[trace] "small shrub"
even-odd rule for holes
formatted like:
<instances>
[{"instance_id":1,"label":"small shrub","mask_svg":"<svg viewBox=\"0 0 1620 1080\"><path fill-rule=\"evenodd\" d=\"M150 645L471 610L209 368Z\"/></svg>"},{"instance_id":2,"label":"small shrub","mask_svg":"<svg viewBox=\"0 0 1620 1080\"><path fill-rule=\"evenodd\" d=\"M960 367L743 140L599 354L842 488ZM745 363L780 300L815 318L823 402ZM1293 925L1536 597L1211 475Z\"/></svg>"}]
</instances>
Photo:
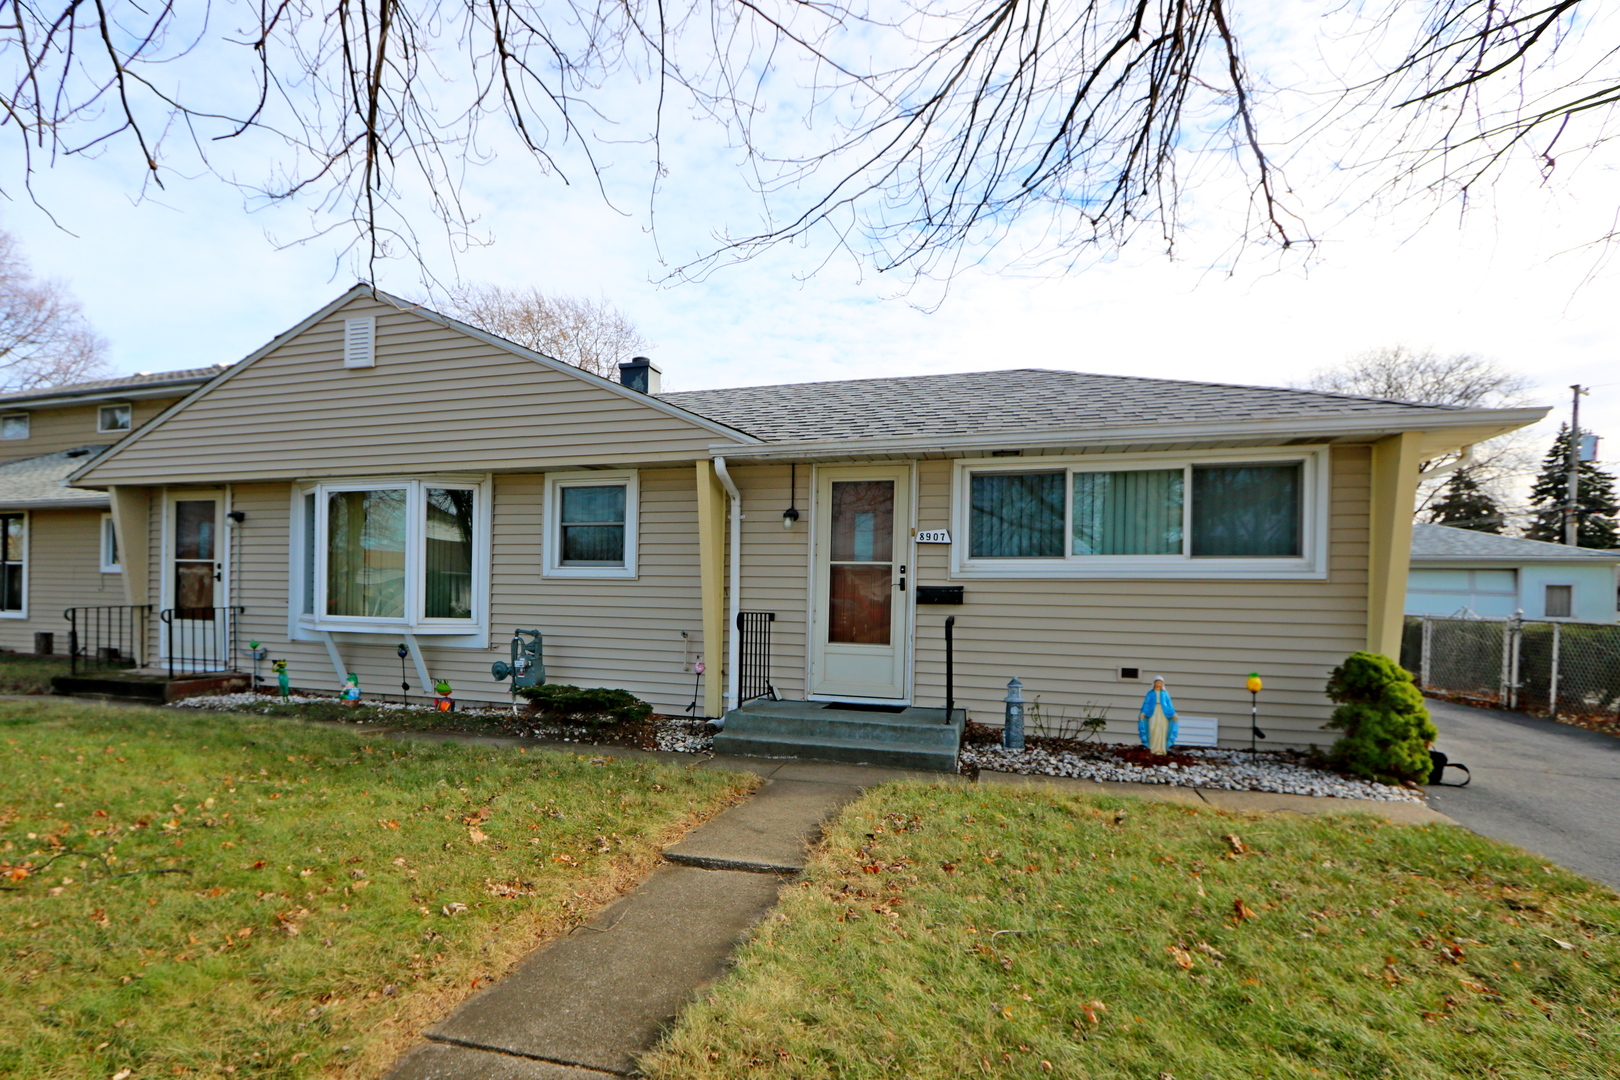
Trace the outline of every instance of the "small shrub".
<instances>
[{"instance_id":1,"label":"small shrub","mask_svg":"<svg viewBox=\"0 0 1620 1080\"><path fill-rule=\"evenodd\" d=\"M1355 776L1387 784L1418 784L1427 780L1432 768L1428 748L1438 734L1411 673L1383 655L1356 651L1331 673L1326 694L1338 705L1327 726L1345 733L1328 752L1329 763Z\"/></svg>"},{"instance_id":2,"label":"small shrub","mask_svg":"<svg viewBox=\"0 0 1620 1080\"><path fill-rule=\"evenodd\" d=\"M652 707L624 690L601 688L583 688L562 684L546 684L519 690L519 695L532 702L541 718L552 722L581 724L588 726L607 726L615 723L644 721L652 714Z\"/></svg>"}]
</instances>

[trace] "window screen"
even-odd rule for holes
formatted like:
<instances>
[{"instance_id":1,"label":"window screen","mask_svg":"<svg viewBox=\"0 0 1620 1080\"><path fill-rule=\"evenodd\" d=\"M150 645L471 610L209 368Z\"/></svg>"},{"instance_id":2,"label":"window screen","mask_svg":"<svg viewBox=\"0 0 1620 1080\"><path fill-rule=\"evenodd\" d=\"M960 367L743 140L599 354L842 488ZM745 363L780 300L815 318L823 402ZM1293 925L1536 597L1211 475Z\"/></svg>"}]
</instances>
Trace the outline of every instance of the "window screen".
<instances>
[{"instance_id":1,"label":"window screen","mask_svg":"<svg viewBox=\"0 0 1620 1080\"><path fill-rule=\"evenodd\" d=\"M1060 558L1064 555L1065 472L1040 473L990 473L973 475L971 481L970 555L977 558Z\"/></svg>"},{"instance_id":2,"label":"window screen","mask_svg":"<svg viewBox=\"0 0 1620 1080\"><path fill-rule=\"evenodd\" d=\"M559 563L563 566L623 566L625 562L625 535L626 485L617 484L601 486L564 486L559 489L560 555Z\"/></svg>"},{"instance_id":3,"label":"window screen","mask_svg":"<svg viewBox=\"0 0 1620 1080\"><path fill-rule=\"evenodd\" d=\"M1551 618L1567 618L1572 616L1573 587L1569 585L1546 585L1544 599L1544 616Z\"/></svg>"},{"instance_id":4,"label":"window screen","mask_svg":"<svg viewBox=\"0 0 1620 1080\"><path fill-rule=\"evenodd\" d=\"M1191 555L1208 557L1290 557L1302 554L1302 465L1280 464L1194 465L1192 474Z\"/></svg>"}]
</instances>

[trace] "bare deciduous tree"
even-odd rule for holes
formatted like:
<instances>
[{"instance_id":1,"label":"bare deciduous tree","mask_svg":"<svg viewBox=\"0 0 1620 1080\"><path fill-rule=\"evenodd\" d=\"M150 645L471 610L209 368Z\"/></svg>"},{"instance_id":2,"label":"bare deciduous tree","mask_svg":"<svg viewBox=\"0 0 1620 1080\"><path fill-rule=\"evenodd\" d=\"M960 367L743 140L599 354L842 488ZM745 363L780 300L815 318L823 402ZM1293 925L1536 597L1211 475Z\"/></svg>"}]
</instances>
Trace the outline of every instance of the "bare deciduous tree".
<instances>
[{"instance_id":1,"label":"bare deciduous tree","mask_svg":"<svg viewBox=\"0 0 1620 1080\"><path fill-rule=\"evenodd\" d=\"M446 304L438 305L446 314L505 339L608 379L618 378L618 364L651 347L632 320L606 300L593 300L543 293L536 288L520 289L487 284L453 289Z\"/></svg>"},{"instance_id":2,"label":"bare deciduous tree","mask_svg":"<svg viewBox=\"0 0 1620 1080\"><path fill-rule=\"evenodd\" d=\"M1368 350L1335 367L1318 370L1306 384L1309 389L1361 397L1462 407L1510 407L1525 404L1527 391L1535 384L1528 378L1505 369L1497 362L1470 353L1442 354L1430 348L1416 348L1400 344ZM1523 502L1512 489L1514 480L1527 475L1533 464L1527 433L1520 431L1474 446L1467 471L1471 484L1483 490L1500 506ZM1419 519L1432 520L1434 507L1449 479L1450 473L1420 482L1417 509ZM1443 463L1425 462L1426 469Z\"/></svg>"},{"instance_id":3,"label":"bare deciduous tree","mask_svg":"<svg viewBox=\"0 0 1620 1080\"><path fill-rule=\"evenodd\" d=\"M1432 0L1375 10L1349 9L1369 36L1413 34L1410 46L1349 86L1315 65L1311 83L1273 89L1254 76L1231 0L416 0L315 0L302 4L139 5L135 0L0 0L0 130L12 134L23 172L6 183L33 185L41 168L76 154L128 154L151 184L198 163L237 183L227 147L249 142L249 160L274 162L265 179L243 184L268 200L301 200L315 212L318 231L347 229L364 262L418 249L429 208L453 240L470 238L477 223L459 198L463 169L491 159L488 123L508 130L548 175L596 172L601 150L644 139L650 147L650 188L661 186L665 119L679 106L723 123L765 201L765 227L728 238L692 268L814 234L887 270L942 271L1039 214L1036 246L1064 258L1120 247L1144 226L1173 243L1189 183L1201 165L1219 160L1241 171L1251 202L1244 237L1288 247L1310 238L1271 149L1289 139L1338 148L1346 128L1366 137L1329 153L1331 169L1360 165L1392 185L1463 198L1520 164L1551 175L1560 154L1603 146L1620 93L1620 50L1581 48L1607 17L1598 0ZM1291 110L1260 107L1280 90L1341 103L1309 131L1285 126ZM803 101L805 122L785 144L771 110Z\"/></svg>"},{"instance_id":4,"label":"bare deciduous tree","mask_svg":"<svg viewBox=\"0 0 1620 1080\"><path fill-rule=\"evenodd\" d=\"M59 282L36 280L13 237L0 231L0 392L15 392L55 386L94 378L106 374L105 343L90 327L79 305Z\"/></svg>"}]
</instances>

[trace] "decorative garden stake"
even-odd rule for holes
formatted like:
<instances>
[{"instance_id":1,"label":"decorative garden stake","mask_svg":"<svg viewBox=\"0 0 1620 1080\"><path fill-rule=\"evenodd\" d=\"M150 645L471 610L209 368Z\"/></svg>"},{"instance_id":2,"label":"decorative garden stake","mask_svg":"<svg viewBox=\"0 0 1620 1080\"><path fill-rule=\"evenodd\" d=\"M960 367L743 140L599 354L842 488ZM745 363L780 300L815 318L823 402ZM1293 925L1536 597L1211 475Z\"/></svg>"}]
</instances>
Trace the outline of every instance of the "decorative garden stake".
<instances>
[{"instance_id":1,"label":"decorative garden stake","mask_svg":"<svg viewBox=\"0 0 1620 1080\"><path fill-rule=\"evenodd\" d=\"M349 672L342 691L342 699L352 704L360 701L362 693L357 674Z\"/></svg>"},{"instance_id":2,"label":"decorative garden stake","mask_svg":"<svg viewBox=\"0 0 1620 1080\"><path fill-rule=\"evenodd\" d=\"M1139 720L1139 737L1142 745L1155 754L1163 755L1178 741L1179 727L1173 702L1162 677L1155 677L1152 686L1144 697Z\"/></svg>"},{"instance_id":3,"label":"decorative garden stake","mask_svg":"<svg viewBox=\"0 0 1620 1080\"><path fill-rule=\"evenodd\" d=\"M446 679L440 678L434 685L435 692L438 696L437 706L438 711L445 712L454 711L454 702L451 696L452 688Z\"/></svg>"},{"instance_id":4,"label":"decorative garden stake","mask_svg":"<svg viewBox=\"0 0 1620 1080\"><path fill-rule=\"evenodd\" d=\"M1021 692L1022 686L1021 680L1015 677L1009 681L1005 700L1005 710L1003 736L1003 746L1008 749L1021 750L1025 748L1024 718L1025 712L1025 703Z\"/></svg>"},{"instance_id":5,"label":"decorative garden stake","mask_svg":"<svg viewBox=\"0 0 1620 1080\"><path fill-rule=\"evenodd\" d=\"M287 668L287 660L282 659L272 661L272 669L276 673L280 696L284 699L290 697L290 683Z\"/></svg>"},{"instance_id":6,"label":"decorative garden stake","mask_svg":"<svg viewBox=\"0 0 1620 1080\"><path fill-rule=\"evenodd\" d=\"M1262 681L1257 673L1250 673L1246 682L1246 687L1251 694L1251 754L1256 752L1255 738L1264 739L1268 737L1257 725L1257 696L1263 687Z\"/></svg>"},{"instance_id":7,"label":"decorative garden stake","mask_svg":"<svg viewBox=\"0 0 1620 1080\"><path fill-rule=\"evenodd\" d=\"M699 700L699 689L706 666L700 654L694 664L694 696L690 704L686 707L686 711L693 714L696 719Z\"/></svg>"},{"instance_id":8,"label":"decorative garden stake","mask_svg":"<svg viewBox=\"0 0 1620 1080\"><path fill-rule=\"evenodd\" d=\"M405 643L399 643L397 652L401 662L402 680L401 686L402 692L402 704L408 704L408 696L409 684L407 674L406 663L409 656L409 649Z\"/></svg>"}]
</instances>

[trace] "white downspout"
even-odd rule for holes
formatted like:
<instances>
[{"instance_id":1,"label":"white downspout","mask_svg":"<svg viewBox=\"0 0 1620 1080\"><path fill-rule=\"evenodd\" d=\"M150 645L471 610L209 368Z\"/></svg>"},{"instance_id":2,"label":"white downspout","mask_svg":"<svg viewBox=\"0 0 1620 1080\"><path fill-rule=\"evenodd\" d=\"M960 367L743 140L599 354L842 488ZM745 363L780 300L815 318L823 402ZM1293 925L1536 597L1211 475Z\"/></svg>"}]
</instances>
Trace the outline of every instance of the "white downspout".
<instances>
[{"instance_id":1,"label":"white downspout","mask_svg":"<svg viewBox=\"0 0 1620 1080\"><path fill-rule=\"evenodd\" d=\"M740 492L728 472L724 456L713 458L713 469L729 496L730 547L729 590L730 594L729 617L727 632L728 648L727 711L737 707L740 691L740 637L737 631L737 623L740 611L741 501Z\"/></svg>"}]
</instances>

